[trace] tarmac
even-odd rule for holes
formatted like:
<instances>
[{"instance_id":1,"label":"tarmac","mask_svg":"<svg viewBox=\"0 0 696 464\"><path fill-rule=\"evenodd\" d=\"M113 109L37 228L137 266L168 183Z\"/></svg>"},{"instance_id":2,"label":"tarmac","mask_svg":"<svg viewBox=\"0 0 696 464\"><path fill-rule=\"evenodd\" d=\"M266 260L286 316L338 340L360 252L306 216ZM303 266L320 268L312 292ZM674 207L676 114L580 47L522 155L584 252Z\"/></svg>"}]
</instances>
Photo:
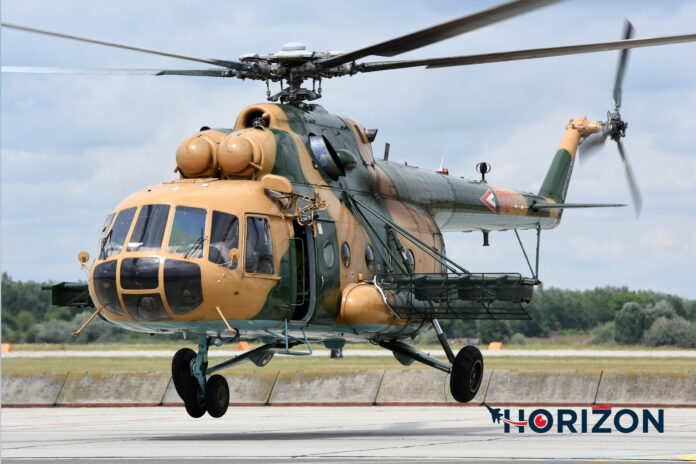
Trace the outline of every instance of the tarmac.
<instances>
[{"instance_id":1,"label":"tarmac","mask_svg":"<svg viewBox=\"0 0 696 464\"><path fill-rule=\"evenodd\" d=\"M615 462L679 462L696 461L696 409L664 408L664 433L651 429L644 434L640 427L633 433L575 433L551 431L541 434L530 431L505 433L502 424L492 422L491 414L483 407L432 406L388 407L276 407L270 406L232 407L222 419L214 419L206 415L200 419L190 419L182 407L159 407L130 408L2 408L2 462L11 463L67 462L150 463L180 462L203 463L217 462L250 463L339 463L370 462L379 463L517 461L530 462L608 460ZM511 416L516 419L519 409L511 407ZM579 415L590 408L572 408ZM546 408L554 415L558 408ZM527 416L535 408L526 408Z\"/></svg>"}]
</instances>

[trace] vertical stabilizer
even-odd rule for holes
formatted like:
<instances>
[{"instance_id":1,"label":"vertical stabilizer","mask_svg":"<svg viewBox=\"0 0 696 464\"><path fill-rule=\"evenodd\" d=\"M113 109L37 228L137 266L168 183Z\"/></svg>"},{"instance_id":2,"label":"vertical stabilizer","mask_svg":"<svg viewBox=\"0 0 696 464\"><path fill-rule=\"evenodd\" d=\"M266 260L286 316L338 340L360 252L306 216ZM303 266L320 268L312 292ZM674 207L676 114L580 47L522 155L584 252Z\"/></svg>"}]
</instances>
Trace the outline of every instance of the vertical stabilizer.
<instances>
[{"instance_id":1,"label":"vertical stabilizer","mask_svg":"<svg viewBox=\"0 0 696 464\"><path fill-rule=\"evenodd\" d=\"M574 119L569 122L566 127L566 131L540 189L539 196L545 197L562 204L565 200L579 142L581 137L585 137L591 133L601 131L602 127L602 123L593 123L582 117L582 119Z\"/></svg>"}]
</instances>

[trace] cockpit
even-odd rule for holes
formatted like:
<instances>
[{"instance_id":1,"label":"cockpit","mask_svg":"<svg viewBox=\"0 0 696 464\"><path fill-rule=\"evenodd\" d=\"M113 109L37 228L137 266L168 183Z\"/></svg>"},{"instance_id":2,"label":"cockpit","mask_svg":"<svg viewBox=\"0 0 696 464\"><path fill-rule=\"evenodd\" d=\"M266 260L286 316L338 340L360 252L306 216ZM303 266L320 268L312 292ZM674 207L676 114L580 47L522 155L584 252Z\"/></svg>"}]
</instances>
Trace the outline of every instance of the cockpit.
<instances>
[{"instance_id":1,"label":"cockpit","mask_svg":"<svg viewBox=\"0 0 696 464\"><path fill-rule=\"evenodd\" d=\"M164 321L184 316L202 305L204 297L202 273L213 271L218 278L235 279L241 274L277 279L270 216L263 214L224 211L215 208L195 206L195 200L192 205L153 202L119 209L107 217L100 239L100 245L92 276L94 295L103 307L114 314L144 321Z\"/></svg>"}]
</instances>

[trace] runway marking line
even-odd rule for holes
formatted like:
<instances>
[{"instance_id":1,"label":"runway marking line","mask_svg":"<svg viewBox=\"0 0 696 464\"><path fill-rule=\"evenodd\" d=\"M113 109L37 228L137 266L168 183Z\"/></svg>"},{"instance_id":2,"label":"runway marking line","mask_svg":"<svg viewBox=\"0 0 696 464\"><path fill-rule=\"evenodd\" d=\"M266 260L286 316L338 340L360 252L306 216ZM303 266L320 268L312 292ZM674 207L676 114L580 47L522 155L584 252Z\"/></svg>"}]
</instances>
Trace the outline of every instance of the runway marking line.
<instances>
[{"instance_id":1,"label":"runway marking line","mask_svg":"<svg viewBox=\"0 0 696 464\"><path fill-rule=\"evenodd\" d=\"M696 453L692 454L685 454L663 455L654 455L632 456L627 456L607 458L602 458L592 459L592 461L596 461L607 462L621 460L641 460L664 459L668 459L672 460L676 459L680 459L685 461L696 462Z\"/></svg>"},{"instance_id":2,"label":"runway marking line","mask_svg":"<svg viewBox=\"0 0 696 464\"><path fill-rule=\"evenodd\" d=\"M28 424L8 425L4 425L0 428L5 429L9 428L30 427L60 426L69 425L95 425L113 423L140 422L166 420L172 420L177 418L175 417L161 417L157 418L129 419L98 421L67 422L60 422L44 424Z\"/></svg>"}]
</instances>

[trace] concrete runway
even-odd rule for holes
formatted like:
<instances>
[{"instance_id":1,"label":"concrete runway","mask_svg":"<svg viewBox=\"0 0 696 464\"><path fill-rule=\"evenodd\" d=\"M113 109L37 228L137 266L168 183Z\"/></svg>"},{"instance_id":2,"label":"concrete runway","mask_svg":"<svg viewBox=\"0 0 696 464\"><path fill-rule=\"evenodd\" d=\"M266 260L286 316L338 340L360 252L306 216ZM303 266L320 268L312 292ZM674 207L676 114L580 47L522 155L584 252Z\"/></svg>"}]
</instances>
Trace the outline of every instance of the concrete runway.
<instances>
[{"instance_id":1,"label":"concrete runway","mask_svg":"<svg viewBox=\"0 0 696 464\"><path fill-rule=\"evenodd\" d=\"M2 410L2 457L4 462L38 463L53 460L65 462L162 463L175 461L199 463L218 462L273 463L282 462L334 463L373 462L377 463L514 461L543 462L550 460L584 461L598 459L611 459L615 462L675 462L696 461L696 409L665 409L665 431L661 434L656 432L623 434L615 432L608 434L533 433L528 429L523 433L504 433L502 424L493 424L487 410L481 407L271 407L232 407L224 418L216 419L206 416L196 420L188 417L183 408L171 407L127 408L6 408ZM516 418L516 408L510 408Z\"/></svg>"}]
</instances>

